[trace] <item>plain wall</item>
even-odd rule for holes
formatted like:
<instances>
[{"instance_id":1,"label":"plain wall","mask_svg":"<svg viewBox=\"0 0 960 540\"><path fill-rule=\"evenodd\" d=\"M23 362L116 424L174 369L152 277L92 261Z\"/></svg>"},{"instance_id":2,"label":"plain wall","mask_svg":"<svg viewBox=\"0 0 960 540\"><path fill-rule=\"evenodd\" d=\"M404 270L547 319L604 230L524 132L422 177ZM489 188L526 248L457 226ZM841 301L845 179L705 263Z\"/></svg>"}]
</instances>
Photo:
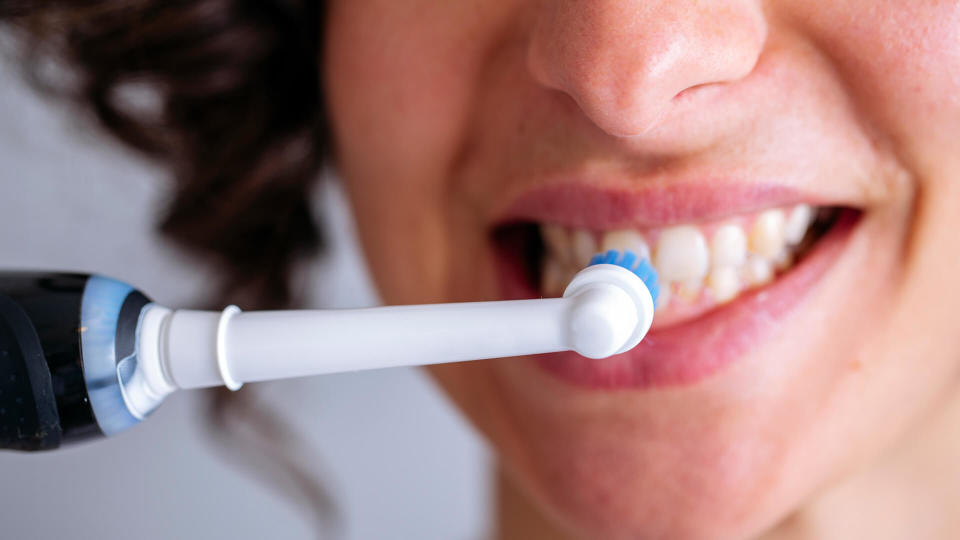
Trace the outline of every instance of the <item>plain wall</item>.
<instances>
[{"instance_id":1,"label":"plain wall","mask_svg":"<svg viewBox=\"0 0 960 540\"><path fill-rule=\"evenodd\" d=\"M239 464L210 444L202 416L203 394L185 392L175 395L144 423L114 438L45 454L0 453L0 538L20 539L187 538L315 538L312 516L256 479L267 472L256 464ZM481 441L419 370L394 369L254 385L258 401L281 412L307 444L295 448L298 461L332 489L343 525L341 539L476 539L485 534L488 509L488 456ZM194 305L216 277L157 237L152 228L168 194L163 172L129 154L60 104L35 95L23 84L8 57L0 60L0 270L25 268L95 272L126 280L166 306ZM331 216L332 252L315 264L305 293L313 306L361 306L376 302L353 238L348 213L339 189L326 189L316 196L315 206Z\"/></svg>"}]
</instances>

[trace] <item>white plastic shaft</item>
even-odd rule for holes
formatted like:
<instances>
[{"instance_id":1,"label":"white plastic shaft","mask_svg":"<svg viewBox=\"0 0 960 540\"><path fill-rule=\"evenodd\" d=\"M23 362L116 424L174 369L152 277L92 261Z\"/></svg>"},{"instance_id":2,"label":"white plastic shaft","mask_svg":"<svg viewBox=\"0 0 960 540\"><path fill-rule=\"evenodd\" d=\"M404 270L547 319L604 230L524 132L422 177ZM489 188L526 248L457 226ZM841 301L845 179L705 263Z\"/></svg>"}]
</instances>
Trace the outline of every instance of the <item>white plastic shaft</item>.
<instances>
[{"instance_id":1,"label":"white plastic shaft","mask_svg":"<svg viewBox=\"0 0 960 540\"><path fill-rule=\"evenodd\" d=\"M644 283L630 271L615 265L596 265L579 272L561 298L529 300L399 306L361 309L241 312L232 306L223 312L177 310L152 305L142 318L137 371L125 389L129 402L148 413L151 400L157 403L173 390L224 385L234 389L247 382L387 367L421 365L572 350L590 358L601 358L631 349L643 338L653 321L653 301Z\"/></svg>"}]
</instances>

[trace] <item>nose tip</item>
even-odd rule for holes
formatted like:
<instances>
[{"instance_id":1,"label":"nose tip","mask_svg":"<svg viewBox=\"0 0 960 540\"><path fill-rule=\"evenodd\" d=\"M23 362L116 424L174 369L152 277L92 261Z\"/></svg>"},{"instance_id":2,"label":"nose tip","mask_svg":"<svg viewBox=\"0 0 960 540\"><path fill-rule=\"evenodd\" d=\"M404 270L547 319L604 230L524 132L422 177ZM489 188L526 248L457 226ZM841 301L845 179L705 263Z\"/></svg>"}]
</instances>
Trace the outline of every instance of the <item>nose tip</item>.
<instances>
[{"instance_id":1,"label":"nose tip","mask_svg":"<svg viewBox=\"0 0 960 540\"><path fill-rule=\"evenodd\" d=\"M642 135L658 126L678 95L691 88L737 80L749 74L757 62L766 36L766 25L760 7L752 0L688 3L669 0L567 0L544 3L537 18L528 50L528 65L533 76L542 86L567 93L593 123L612 136L626 137Z\"/></svg>"}]
</instances>

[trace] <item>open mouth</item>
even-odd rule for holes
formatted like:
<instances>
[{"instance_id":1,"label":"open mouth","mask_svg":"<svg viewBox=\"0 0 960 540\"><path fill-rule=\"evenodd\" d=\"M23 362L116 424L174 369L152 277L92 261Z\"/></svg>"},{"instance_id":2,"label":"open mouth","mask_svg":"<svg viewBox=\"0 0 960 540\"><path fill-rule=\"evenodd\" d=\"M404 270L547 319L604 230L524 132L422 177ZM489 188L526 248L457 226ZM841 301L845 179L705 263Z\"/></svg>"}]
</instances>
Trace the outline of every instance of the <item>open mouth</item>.
<instances>
[{"instance_id":1,"label":"open mouth","mask_svg":"<svg viewBox=\"0 0 960 540\"><path fill-rule=\"evenodd\" d=\"M594 230L567 226L558 223L518 222L498 227L494 234L495 241L502 254L515 266L515 273L524 283L519 284L527 293L523 297L560 297L573 276L587 265L594 254L610 250L631 251L650 260L662 280L654 328L663 328L689 320L735 300L742 295L765 287L801 263L836 224L840 218L858 212L850 208L799 204L706 223L637 229Z\"/></svg>"},{"instance_id":2,"label":"open mouth","mask_svg":"<svg viewBox=\"0 0 960 540\"><path fill-rule=\"evenodd\" d=\"M538 356L539 365L578 385L599 388L643 387L691 383L708 376L744 354L816 283L839 255L863 212L848 206L799 204L778 204L742 214L701 221L676 222L669 225L634 228L616 226L597 228L567 225L549 215L511 221L495 228L493 235L505 297L514 298L559 297L573 275L583 268L593 254L611 249L628 250L649 258L660 277L661 293L651 332L635 350L603 360L590 360L571 352Z\"/></svg>"}]
</instances>

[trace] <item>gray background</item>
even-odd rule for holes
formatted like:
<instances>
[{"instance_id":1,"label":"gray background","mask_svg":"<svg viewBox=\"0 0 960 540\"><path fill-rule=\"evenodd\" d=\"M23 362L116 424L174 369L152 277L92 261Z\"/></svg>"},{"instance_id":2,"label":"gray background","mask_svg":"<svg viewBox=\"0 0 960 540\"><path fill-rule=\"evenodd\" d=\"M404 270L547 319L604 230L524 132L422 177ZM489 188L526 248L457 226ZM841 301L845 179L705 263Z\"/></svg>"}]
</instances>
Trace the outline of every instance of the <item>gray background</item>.
<instances>
[{"instance_id":1,"label":"gray background","mask_svg":"<svg viewBox=\"0 0 960 540\"><path fill-rule=\"evenodd\" d=\"M0 539L94 538L312 538L315 534L310 513L256 478L266 473L259 466L232 461L210 443L199 414L201 395L185 392L172 397L143 424L115 438L47 454L0 453ZM484 536L489 505L488 456L480 440L419 370L395 369L255 385L258 401L280 411L306 441L294 450L297 461L326 483L337 501L342 526L341 539L407 538L472 539ZM185 306L195 303L214 276L159 239L152 231L156 211L167 195L161 171L127 153L58 103L33 95L14 71L0 36L0 269L55 269L98 272L127 281L168 306ZM332 216L333 252L317 262L305 292L314 306L361 306L377 302L356 249L341 192L333 187L317 195L315 204Z\"/></svg>"}]
</instances>

